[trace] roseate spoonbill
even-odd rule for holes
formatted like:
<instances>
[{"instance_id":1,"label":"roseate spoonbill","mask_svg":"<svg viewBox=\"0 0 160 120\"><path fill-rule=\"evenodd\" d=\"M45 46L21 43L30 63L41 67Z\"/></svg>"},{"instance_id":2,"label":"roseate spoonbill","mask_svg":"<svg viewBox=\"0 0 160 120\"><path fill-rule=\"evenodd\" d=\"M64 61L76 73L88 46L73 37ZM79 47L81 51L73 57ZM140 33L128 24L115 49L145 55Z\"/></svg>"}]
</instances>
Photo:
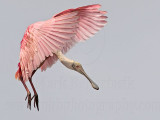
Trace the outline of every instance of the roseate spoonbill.
<instances>
[{"instance_id":1,"label":"roseate spoonbill","mask_svg":"<svg viewBox=\"0 0 160 120\"><path fill-rule=\"evenodd\" d=\"M107 16L105 16L106 12L107 11L101 11L98 9L102 6L98 4L94 4L96 5L90 5L81 7L74 9L69 9L62 12L53 16L51 19L45 21L37 22L33 24L29 25L25 33L21 42L20 53L20 61L18 64L18 69L15 75L15 78L20 80L24 86L27 92L27 95L25 100L28 99L28 103L27 106L30 110L31 108L31 101L34 97L34 107L37 107L37 110L39 110L39 104L38 95L34 86L32 82L32 77L38 68L41 68L41 71L43 71L50 67L59 59L63 65L72 70L74 70L85 76L89 81L94 89L98 90L99 88L97 84L89 78L89 77L85 72L80 63L67 58L64 55L68 50L78 42L84 41L95 34L97 32L107 23L106 20ZM34 96L32 98L30 92L28 88L25 83L28 79L34 92Z\"/></svg>"}]
</instances>

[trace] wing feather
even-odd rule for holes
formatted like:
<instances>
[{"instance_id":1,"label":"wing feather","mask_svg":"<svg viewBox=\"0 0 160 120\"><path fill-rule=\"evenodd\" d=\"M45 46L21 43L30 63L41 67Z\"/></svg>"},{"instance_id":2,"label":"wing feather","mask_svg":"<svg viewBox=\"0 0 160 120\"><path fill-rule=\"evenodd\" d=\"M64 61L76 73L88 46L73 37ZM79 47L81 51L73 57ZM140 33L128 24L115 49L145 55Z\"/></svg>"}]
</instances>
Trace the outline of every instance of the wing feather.
<instances>
[{"instance_id":1,"label":"wing feather","mask_svg":"<svg viewBox=\"0 0 160 120\"><path fill-rule=\"evenodd\" d=\"M66 53L71 47L75 45L75 43L86 40L90 37L91 37L103 27L106 23L106 19L107 17L105 16L106 12L104 11L100 11L99 8L102 7L98 4L94 5L90 5L81 7L74 9L69 9L62 12L53 16L52 18L46 21L44 21L38 22L33 24L28 27L21 42L20 60L20 64L22 73L23 80L26 81L31 77L34 70L36 70L41 67L42 71L47 69L47 68L52 66L58 59L55 53L58 51L63 51L61 52Z\"/></svg>"},{"instance_id":2,"label":"wing feather","mask_svg":"<svg viewBox=\"0 0 160 120\"><path fill-rule=\"evenodd\" d=\"M41 54L42 60L43 62L45 59L45 55L43 49L38 41L38 46L40 54Z\"/></svg>"}]
</instances>

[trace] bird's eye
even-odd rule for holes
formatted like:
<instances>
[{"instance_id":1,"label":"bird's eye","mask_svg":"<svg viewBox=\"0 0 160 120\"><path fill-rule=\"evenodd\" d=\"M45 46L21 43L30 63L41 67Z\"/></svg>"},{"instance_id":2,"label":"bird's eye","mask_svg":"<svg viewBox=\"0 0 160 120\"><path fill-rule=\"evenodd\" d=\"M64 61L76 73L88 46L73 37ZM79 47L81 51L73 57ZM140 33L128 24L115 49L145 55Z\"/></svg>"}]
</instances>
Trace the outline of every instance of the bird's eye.
<instances>
[{"instance_id":1,"label":"bird's eye","mask_svg":"<svg viewBox=\"0 0 160 120\"><path fill-rule=\"evenodd\" d=\"M77 68L79 68L78 64L76 67Z\"/></svg>"}]
</instances>

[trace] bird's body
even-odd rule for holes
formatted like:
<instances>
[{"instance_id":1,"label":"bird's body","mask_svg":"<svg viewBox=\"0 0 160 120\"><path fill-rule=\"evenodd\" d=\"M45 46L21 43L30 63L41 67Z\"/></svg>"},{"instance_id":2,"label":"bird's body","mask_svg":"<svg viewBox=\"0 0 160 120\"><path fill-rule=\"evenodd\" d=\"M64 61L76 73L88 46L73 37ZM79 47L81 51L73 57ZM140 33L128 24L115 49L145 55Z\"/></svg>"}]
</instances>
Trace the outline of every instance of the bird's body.
<instances>
[{"instance_id":1,"label":"bird's body","mask_svg":"<svg viewBox=\"0 0 160 120\"><path fill-rule=\"evenodd\" d=\"M91 5L80 7L79 8L66 10L58 14L57 14L50 19L48 20L39 22L29 25L27 29L21 42L20 59L20 61L18 65L18 70L15 75L15 77L22 81L23 84L27 91L28 103L30 108L31 97L30 99L30 93L25 83L28 79L29 80L34 91L35 96L35 102L37 106L38 110L38 96L36 91L32 83L32 77L35 72L39 67L43 71L50 67L59 59L63 65L72 70L74 70L82 74L90 81L94 89L99 89L97 85L90 79L84 71L80 63L74 61L69 59L63 55L68 51L68 50L78 42L83 41L94 35L97 32L106 24L106 20L105 11L102 11L98 10L100 7L99 3L95 5Z\"/></svg>"}]
</instances>

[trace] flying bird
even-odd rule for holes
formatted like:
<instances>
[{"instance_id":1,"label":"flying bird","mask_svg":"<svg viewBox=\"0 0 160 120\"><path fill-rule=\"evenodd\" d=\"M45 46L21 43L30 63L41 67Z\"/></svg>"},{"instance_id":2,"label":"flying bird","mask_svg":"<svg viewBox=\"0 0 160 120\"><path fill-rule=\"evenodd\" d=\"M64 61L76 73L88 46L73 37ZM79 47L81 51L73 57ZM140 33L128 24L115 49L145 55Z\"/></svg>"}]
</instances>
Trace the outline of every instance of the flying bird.
<instances>
[{"instance_id":1,"label":"flying bird","mask_svg":"<svg viewBox=\"0 0 160 120\"><path fill-rule=\"evenodd\" d=\"M107 22L106 20L107 16L105 16L106 12L107 11L102 11L98 9L102 6L98 4L93 4L95 5L91 5L75 8L77 9L69 9L59 13L55 15L51 18L49 20L37 22L28 26L27 30L25 32L22 40L20 46L20 61L18 64L18 69L15 75L15 78L20 80L22 83L27 92L26 100L28 99L27 107L31 110L31 102L34 97L34 107L37 107L38 112L39 110L39 101L37 92L32 82L32 77L36 71L41 67L41 71L45 71L45 70L53 65L59 59L62 64L68 68L77 72L85 76L89 81L94 89L98 90L99 88L97 84L92 80L89 77L84 70L81 64L80 63L75 61L68 58L64 55L67 51L77 43L83 41L84 41L91 37L102 28L104 27L104 26ZM31 97L31 93L28 88L26 84L28 80L31 85L32 88L34 93L33 97Z\"/></svg>"}]
</instances>

